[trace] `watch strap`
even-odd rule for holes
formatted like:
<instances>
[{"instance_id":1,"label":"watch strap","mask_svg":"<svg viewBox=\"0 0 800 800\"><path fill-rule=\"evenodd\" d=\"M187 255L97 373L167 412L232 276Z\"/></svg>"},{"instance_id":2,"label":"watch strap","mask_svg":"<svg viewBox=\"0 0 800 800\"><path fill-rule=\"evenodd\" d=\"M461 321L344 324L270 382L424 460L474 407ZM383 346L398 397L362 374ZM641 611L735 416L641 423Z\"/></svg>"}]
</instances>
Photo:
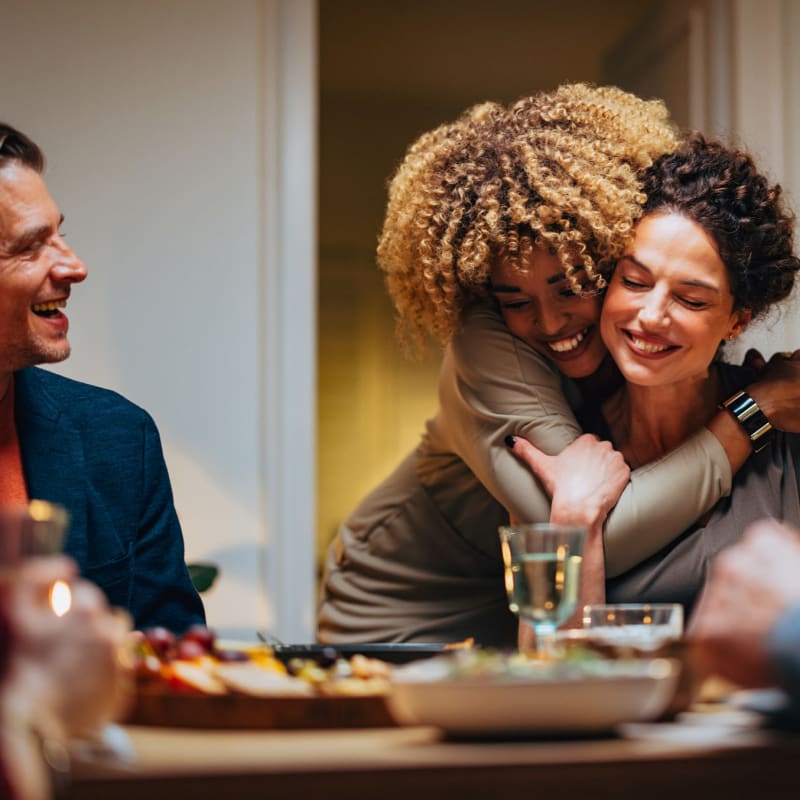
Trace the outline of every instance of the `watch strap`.
<instances>
[{"instance_id":1,"label":"watch strap","mask_svg":"<svg viewBox=\"0 0 800 800\"><path fill-rule=\"evenodd\" d=\"M722 403L720 407L729 411L737 420L749 436L755 453L762 451L770 443L774 436L774 428L753 398L746 391L739 391Z\"/></svg>"}]
</instances>

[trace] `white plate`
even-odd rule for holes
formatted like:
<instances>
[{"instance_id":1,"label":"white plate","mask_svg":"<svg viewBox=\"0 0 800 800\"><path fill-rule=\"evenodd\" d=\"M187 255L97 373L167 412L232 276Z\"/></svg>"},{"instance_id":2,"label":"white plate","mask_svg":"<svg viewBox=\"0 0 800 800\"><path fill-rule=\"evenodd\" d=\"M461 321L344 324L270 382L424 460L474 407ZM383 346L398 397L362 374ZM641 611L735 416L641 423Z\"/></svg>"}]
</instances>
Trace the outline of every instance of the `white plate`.
<instances>
[{"instance_id":1,"label":"white plate","mask_svg":"<svg viewBox=\"0 0 800 800\"><path fill-rule=\"evenodd\" d=\"M670 659L597 662L525 678L519 675L487 675L471 677L446 677L432 665L428 677L421 671L395 674L387 701L392 714L400 724L436 726L449 734L460 736L586 733L608 732L620 723L655 719L666 709L674 694L680 671L680 662Z\"/></svg>"}]
</instances>

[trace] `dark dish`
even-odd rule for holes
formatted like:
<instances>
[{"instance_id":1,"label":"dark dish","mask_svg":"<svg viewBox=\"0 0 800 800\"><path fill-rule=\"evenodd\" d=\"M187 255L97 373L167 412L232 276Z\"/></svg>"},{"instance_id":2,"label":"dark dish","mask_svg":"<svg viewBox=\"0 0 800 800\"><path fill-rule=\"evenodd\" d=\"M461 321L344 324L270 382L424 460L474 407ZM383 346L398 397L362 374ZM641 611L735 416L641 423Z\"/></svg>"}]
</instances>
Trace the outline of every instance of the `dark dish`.
<instances>
[{"instance_id":1,"label":"dark dish","mask_svg":"<svg viewBox=\"0 0 800 800\"><path fill-rule=\"evenodd\" d=\"M332 644L313 643L309 644L278 644L272 645L275 657L286 663L292 659L313 659L322 663L335 661L338 657L348 659L355 655L361 655L395 664L400 664L436 656L451 649L454 646L443 643L375 643L353 644Z\"/></svg>"}]
</instances>

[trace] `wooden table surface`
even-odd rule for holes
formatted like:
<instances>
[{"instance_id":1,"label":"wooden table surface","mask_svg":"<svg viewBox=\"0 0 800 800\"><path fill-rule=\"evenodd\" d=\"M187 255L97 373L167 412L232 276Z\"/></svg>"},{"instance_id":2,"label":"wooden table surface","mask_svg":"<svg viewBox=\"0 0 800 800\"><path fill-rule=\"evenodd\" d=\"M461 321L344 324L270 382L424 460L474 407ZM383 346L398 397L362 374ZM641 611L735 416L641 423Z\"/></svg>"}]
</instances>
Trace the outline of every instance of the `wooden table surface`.
<instances>
[{"instance_id":1,"label":"wooden table surface","mask_svg":"<svg viewBox=\"0 0 800 800\"><path fill-rule=\"evenodd\" d=\"M77 764L69 797L73 800L153 800L181 798L228 800L253 797L333 800L363 798L422 800L429 798L511 798L511 792L533 798L605 798L647 800L699 798L800 797L795 779L800 761L800 738L761 729L755 716L732 712L685 714L679 723L624 725L615 736L585 739L448 742L433 729L420 727L311 731L222 731L124 726L136 759L129 764L90 762Z\"/></svg>"}]
</instances>

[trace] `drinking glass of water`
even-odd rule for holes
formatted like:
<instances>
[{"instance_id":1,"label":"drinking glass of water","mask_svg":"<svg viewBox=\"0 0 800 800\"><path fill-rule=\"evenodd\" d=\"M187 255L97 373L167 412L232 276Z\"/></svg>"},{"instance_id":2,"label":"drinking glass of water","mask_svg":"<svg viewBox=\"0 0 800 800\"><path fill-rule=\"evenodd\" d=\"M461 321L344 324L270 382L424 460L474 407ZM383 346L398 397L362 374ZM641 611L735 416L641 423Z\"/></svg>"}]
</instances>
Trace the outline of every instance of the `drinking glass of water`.
<instances>
[{"instance_id":1,"label":"drinking glass of water","mask_svg":"<svg viewBox=\"0 0 800 800\"><path fill-rule=\"evenodd\" d=\"M583 610L583 626L592 641L617 647L625 647L643 651L655 651L668 643L680 640L683 633L683 606L678 603L633 603L625 604L586 605Z\"/></svg>"},{"instance_id":2,"label":"drinking glass of water","mask_svg":"<svg viewBox=\"0 0 800 800\"><path fill-rule=\"evenodd\" d=\"M18 564L22 559L34 556L54 555L61 552L66 530L69 522L69 514L63 506L46 501L35 499L27 503L0 509L0 564L10 566Z\"/></svg>"},{"instance_id":3,"label":"drinking glass of water","mask_svg":"<svg viewBox=\"0 0 800 800\"><path fill-rule=\"evenodd\" d=\"M503 555L505 583L510 608L519 618L532 626L535 632L537 651L542 652L545 638L550 635L574 613L579 597L584 542L587 532L585 527L539 523L500 527L501 550Z\"/></svg>"}]
</instances>

